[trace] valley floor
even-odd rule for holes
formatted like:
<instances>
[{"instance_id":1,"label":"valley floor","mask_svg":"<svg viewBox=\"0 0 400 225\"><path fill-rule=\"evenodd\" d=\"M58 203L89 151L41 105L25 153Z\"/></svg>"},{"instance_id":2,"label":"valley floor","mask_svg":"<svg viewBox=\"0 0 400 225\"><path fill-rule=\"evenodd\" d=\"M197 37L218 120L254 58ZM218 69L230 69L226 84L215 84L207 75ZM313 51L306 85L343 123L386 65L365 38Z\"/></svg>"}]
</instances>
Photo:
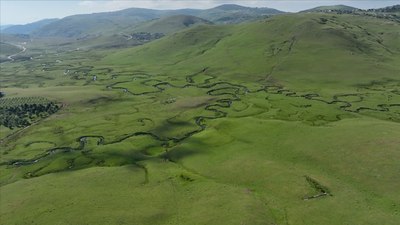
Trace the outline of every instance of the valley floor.
<instances>
[{"instance_id":1,"label":"valley floor","mask_svg":"<svg viewBox=\"0 0 400 225\"><path fill-rule=\"evenodd\" d=\"M345 55L353 60L346 66L332 66L339 71L337 77L319 75L322 68L329 75L335 73L322 66L308 67L299 59L312 61L316 58L296 49L307 49L310 37L297 34L292 38L272 42L271 46L260 51L239 53L232 43L256 43L240 32L257 29L269 23L264 21L234 28L227 26L214 35L208 28L201 27L166 37L149 44L124 51L90 51L78 50L62 52L48 49L46 53L28 59L2 63L1 92L6 95L0 98L0 107L3 113L0 137L1 154L0 163L0 224L239 224L327 224L397 224L400 219L399 171L400 145L400 81L397 75L398 55L389 53L374 42L373 47L386 54L375 69L368 70L372 58L357 52L355 58L345 50L333 48L332 52ZM319 20L320 15L299 15L308 27L322 26L321 36L334 33L335 41L347 40L347 35L335 33ZM266 65L259 63L256 69L247 64L235 65L236 56L245 58L236 62L247 62L247 54L267 54L263 51L271 51ZM236 67L224 71L207 57L220 56L219 48L226 50L227 57L219 61ZM191 40L194 32L217 37L218 41ZM166 53L158 64L154 64L155 52ZM193 54L196 43L201 45L201 54ZM298 68L301 72L284 77ZM174 51L168 49L172 42L176 44ZM357 73L357 68L364 68L365 74ZM336 19L332 18L332 27L337 28ZM265 73L253 72L262 67ZM351 62L363 63L351 67ZM367 37L365 42L372 43L371 38ZM355 32L364 32L354 26ZM383 72L374 77L374 71ZM23 109L30 109L25 113L19 113Z\"/></svg>"}]
</instances>

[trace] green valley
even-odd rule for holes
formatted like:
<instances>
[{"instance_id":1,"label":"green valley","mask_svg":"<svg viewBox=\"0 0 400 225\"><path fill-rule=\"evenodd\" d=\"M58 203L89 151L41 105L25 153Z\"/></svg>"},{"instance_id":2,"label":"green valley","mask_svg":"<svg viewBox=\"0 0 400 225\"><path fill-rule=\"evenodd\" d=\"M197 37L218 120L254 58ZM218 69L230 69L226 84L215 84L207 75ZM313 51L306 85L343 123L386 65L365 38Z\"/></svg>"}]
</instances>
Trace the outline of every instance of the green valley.
<instances>
[{"instance_id":1,"label":"green valley","mask_svg":"<svg viewBox=\"0 0 400 225\"><path fill-rule=\"evenodd\" d=\"M1 33L0 134L0 224L8 225L31 224L234 224L331 225L342 224L397 225L400 219L400 24L395 15L384 9L385 17L347 7L323 7L298 13L285 13L268 9L226 5L206 10L149 11L134 9L109 13L72 16L42 26L26 36Z\"/></svg>"}]
</instances>

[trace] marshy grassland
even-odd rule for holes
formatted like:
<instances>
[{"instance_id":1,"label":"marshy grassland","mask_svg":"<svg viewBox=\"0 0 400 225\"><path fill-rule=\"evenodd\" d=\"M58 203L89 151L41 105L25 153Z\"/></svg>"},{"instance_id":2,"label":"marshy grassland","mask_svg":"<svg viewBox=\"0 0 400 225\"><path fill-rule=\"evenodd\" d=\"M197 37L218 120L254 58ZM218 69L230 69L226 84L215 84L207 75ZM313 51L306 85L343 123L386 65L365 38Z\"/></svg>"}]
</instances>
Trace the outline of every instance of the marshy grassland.
<instances>
[{"instance_id":1,"label":"marshy grassland","mask_svg":"<svg viewBox=\"0 0 400 225\"><path fill-rule=\"evenodd\" d=\"M231 25L201 25L170 34L140 46L117 49L84 49L63 50L34 43L26 44L27 50L11 61L1 63L1 90L0 107L2 114L0 138L0 224L220 224L333 224L398 224L400 217L400 24L394 21L361 15L314 13L297 13L280 15L257 21ZM22 115L8 109L34 104L43 110ZM25 118L30 124L5 126L5 112L10 114L9 120ZM8 45L6 56L19 50ZM57 105L57 110L47 110L45 104Z\"/></svg>"}]
</instances>

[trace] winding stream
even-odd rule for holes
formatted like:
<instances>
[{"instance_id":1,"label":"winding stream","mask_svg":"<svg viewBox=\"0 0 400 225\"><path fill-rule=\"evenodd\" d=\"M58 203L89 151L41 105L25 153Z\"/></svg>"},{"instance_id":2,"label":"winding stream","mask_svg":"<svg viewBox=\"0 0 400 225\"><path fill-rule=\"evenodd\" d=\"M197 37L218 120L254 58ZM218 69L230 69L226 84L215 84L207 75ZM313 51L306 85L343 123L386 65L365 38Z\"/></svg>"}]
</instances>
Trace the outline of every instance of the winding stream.
<instances>
[{"instance_id":1,"label":"winding stream","mask_svg":"<svg viewBox=\"0 0 400 225\"><path fill-rule=\"evenodd\" d=\"M278 85L269 85L255 90L251 90L245 86L224 81L210 82L217 77L211 76L203 81L203 83L197 84L193 81L193 77L207 70L206 68L195 74L186 76L186 84L180 86L163 81L149 78L141 82L141 84L155 88L155 90L135 93L124 87L120 86L133 80L116 82L106 86L108 89L121 90L129 94L137 96L163 92L167 87L182 88L193 87L203 89L210 89L206 93L211 96L221 98L212 103L206 104L204 110L211 112L215 115L211 116L197 116L193 118L197 128L177 137L162 137L152 132L141 131L128 134L118 139L108 141L102 136L87 135L76 138L76 142L78 143L78 147L73 148L68 146L62 147L55 147L47 150L42 154L28 160L13 160L8 162L2 163L2 165L19 166L31 165L45 159L51 155L63 153L67 152L80 151L84 150L88 140L94 140L97 145L102 145L106 146L122 142L129 138L139 136L147 136L161 143L161 146L167 146L166 142L176 144L206 129L206 121L226 117L228 113L221 109L230 108L233 102L242 100L239 96L254 93L264 92L268 94L277 94L295 98L301 98L309 100L322 102L329 105L336 104L340 104L339 108L347 112L358 113L363 110L389 111L391 107L398 107L400 104L380 104L377 109L365 107L360 107L354 110L348 109L353 106L350 101L343 100L343 98L350 97L357 98L353 102L362 102L364 97L360 94L342 94L334 95L332 101L319 99L320 95L315 93L300 95L293 91L284 88ZM154 123L151 118L141 118L137 120L144 125L149 122ZM136 162L137 166L144 169L147 177L147 169ZM73 159L70 163L69 170L74 167ZM164 154L157 157L169 157ZM156 83L148 85L151 82Z\"/></svg>"}]
</instances>

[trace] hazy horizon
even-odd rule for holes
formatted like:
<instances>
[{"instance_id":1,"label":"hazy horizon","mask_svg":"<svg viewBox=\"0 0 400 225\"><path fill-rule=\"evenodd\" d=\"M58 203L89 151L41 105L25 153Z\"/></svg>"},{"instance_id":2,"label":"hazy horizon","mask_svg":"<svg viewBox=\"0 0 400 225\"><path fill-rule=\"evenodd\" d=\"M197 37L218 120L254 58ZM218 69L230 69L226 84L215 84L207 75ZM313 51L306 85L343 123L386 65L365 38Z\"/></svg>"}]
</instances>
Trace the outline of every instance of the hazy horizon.
<instances>
[{"instance_id":1,"label":"hazy horizon","mask_svg":"<svg viewBox=\"0 0 400 225\"><path fill-rule=\"evenodd\" d=\"M377 1L365 0L355 0L351 1L341 0L332 1L328 0L311 1L307 0L282 0L278 1L266 0L252 0L248 1L238 0L191 0L187 1L181 0L110 0L94 1L80 0L58 1L19 1L3 0L0 2L1 14L0 25L13 25L26 24L45 19L54 18L62 18L70 15L117 11L129 8L143 8L163 10L168 9L181 9L185 8L200 9L206 9L225 4L234 4L251 7L267 7L276 9L287 12L296 12L319 6L336 5L346 5L362 9L379 8L399 4L399 1L385 0Z\"/></svg>"}]
</instances>

